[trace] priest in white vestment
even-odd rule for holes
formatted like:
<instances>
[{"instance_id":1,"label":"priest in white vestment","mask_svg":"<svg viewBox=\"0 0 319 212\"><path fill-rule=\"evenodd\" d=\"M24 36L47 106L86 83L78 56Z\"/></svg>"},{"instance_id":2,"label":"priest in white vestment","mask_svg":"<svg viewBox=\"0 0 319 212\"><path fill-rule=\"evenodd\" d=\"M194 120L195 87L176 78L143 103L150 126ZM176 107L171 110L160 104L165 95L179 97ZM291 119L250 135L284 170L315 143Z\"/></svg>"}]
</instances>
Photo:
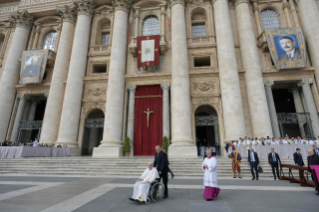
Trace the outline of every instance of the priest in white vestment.
<instances>
[{"instance_id":1,"label":"priest in white vestment","mask_svg":"<svg viewBox=\"0 0 319 212\"><path fill-rule=\"evenodd\" d=\"M130 200L135 201L146 202L147 200L148 195L150 187L150 183L151 183L156 180L155 179L159 178L159 175L157 170L154 166L153 168L153 163L148 163L148 166L143 173L136 182L134 186L133 195L130 199L129 197Z\"/></svg>"},{"instance_id":2,"label":"priest in white vestment","mask_svg":"<svg viewBox=\"0 0 319 212\"><path fill-rule=\"evenodd\" d=\"M205 190L203 196L208 201L210 201L214 199L214 197L217 197L220 191L220 190L217 186L217 162L216 158L212 157L212 154L209 148L206 149L206 154L207 156L204 160L202 164L202 169L204 172L204 179L203 183L205 187Z\"/></svg>"}]
</instances>

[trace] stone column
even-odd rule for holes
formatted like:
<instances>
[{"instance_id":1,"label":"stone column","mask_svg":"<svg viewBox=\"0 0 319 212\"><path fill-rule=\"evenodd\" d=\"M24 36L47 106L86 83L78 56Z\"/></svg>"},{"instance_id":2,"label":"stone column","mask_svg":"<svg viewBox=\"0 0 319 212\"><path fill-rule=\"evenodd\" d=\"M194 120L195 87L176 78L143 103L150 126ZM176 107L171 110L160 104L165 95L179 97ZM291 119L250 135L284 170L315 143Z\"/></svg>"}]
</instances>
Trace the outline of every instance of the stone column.
<instances>
[{"instance_id":1,"label":"stone column","mask_svg":"<svg viewBox=\"0 0 319 212\"><path fill-rule=\"evenodd\" d=\"M294 1L289 1L290 5L290 8L292 12L291 11L294 21L294 26L296 27L300 27L300 25L298 17L296 10L295 3Z\"/></svg>"},{"instance_id":2,"label":"stone column","mask_svg":"<svg viewBox=\"0 0 319 212\"><path fill-rule=\"evenodd\" d=\"M25 104L23 115L22 117L22 121L27 121L28 119L30 109L31 105L30 101L28 99Z\"/></svg>"},{"instance_id":3,"label":"stone column","mask_svg":"<svg viewBox=\"0 0 319 212\"><path fill-rule=\"evenodd\" d=\"M299 89L296 85L289 89L289 91L293 94L294 102L297 114L298 113L304 113L304 109L302 103L301 97L300 96ZM299 123L300 133L301 131L301 136L304 137L306 136L305 133L303 125L303 123Z\"/></svg>"},{"instance_id":4,"label":"stone column","mask_svg":"<svg viewBox=\"0 0 319 212\"><path fill-rule=\"evenodd\" d=\"M126 63L122 61L126 61L127 47L128 14L131 0L114 0L113 3L115 10L113 38L112 38L110 63L107 93L103 139L99 148L94 148L93 156L118 156L123 154L123 143L122 139L123 121L123 113L125 82L125 77L124 79Z\"/></svg>"},{"instance_id":5,"label":"stone column","mask_svg":"<svg viewBox=\"0 0 319 212\"><path fill-rule=\"evenodd\" d=\"M290 6L290 4L286 1L288 0L284 0L283 3L283 8L287 22L287 25L290 27L292 27L292 25L288 9Z\"/></svg>"},{"instance_id":6,"label":"stone column","mask_svg":"<svg viewBox=\"0 0 319 212\"><path fill-rule=\"evenodd\" d=\"M218 46L217 50L219 69L219 73L221 93L222 104L224 125L225 127L225 140L230 140L237 139L246 135L244 117L240 87L234 44L231 25L228 8L228 0L213 0L214 14L214 18L216 30L217 46Z\"/></svg>"},{"instance_id":7,"label":"stone column","mask_svg":"<svg viewBox=\"0 0 319 212\"><path fill-rule=\"evenodd\" d=\"M28 116L28 121L34 121L36 110L37 105L39 102L39 100L35 99L31 99L31 103L32 101L30 109Z\"/></svg>"},{"instance_id":8,"label":"stone column","mask_svg":"<svg viewBox=\"0 0 319 212\"><path fill-rule=\"evenodd\" d=\"M257 6L257 2L254 2L254 6L253 9L255 17L255 20L257 28L257 37L261 35L260 34L262 33L262 30L260 20L260 16Z\"/></svg>"},{"instance_id":9,"label":"stone column","mask_svg":"<svg viewBox=\"0 0 319 212\"><path fill-rule=\"evenodd\" d=\"M135 8L135 36L137 39L139 32L138 34L139 19L140 7L136 7L138 8Z\"/></svg>"},{"instance_id":10,"label":"stone column","mask_svg":"<svg viewBox=\"0 0 319 212\"><path fill-rule=\"evenodd\" d=\"M169 93L170 83L163 83L162 82L161 87L163 91L163 137L166 136L169 142L170 138L170 124L169 101Z\"/></svg>"},{"instance_id":11,"label":"stone column","mask_svg":"<svg viewBox=\"0 0 319 212\"><path fill-rule=\"evenodd\" d=\"M311 121L312 121L311 123L314 135L317 138L319 135L319 120L318 115L315 104L310 87L310 84L314 83L312 79L301 79L303 80L298 83L298 86L302 87L302 89L304 96L306 104L306 106L310 114Z\"/></svg>"},{"instance_id":12,"label":"stone column","mask_svg":"<svg viewBox=\"0 0 319 212\"><path fill-rule=\"evenodd\" d=\"M43 25L40 24L36 25L35 33L35 37L33 42L33 46L32 49L37 49L38 47L38 43L39 37L41 30L42 26Z\"/></svg>"},{"instance_id":13,"label":"stone column","mask_svg":"<svg viewBox=\"0 0 319 212\"><path fill-rule=\"evenodd\" d=\"M235 5L236 17L239 35L240 43L241 56L243 64L243 68L245 69L245 77L246 89L248 101L250 116L251 124L253 133L253 137L269 136L273 135L267 104L262 104L267 101L264 87L263 80L257 47L256 40L252 23L251 18L249 7L249 0L235 0Z\"/></svg>"},{"instance_id":14,"label":"stone column","mask_svg":"<svg viewBox=\"0 0 319 212\"><path fill-rule=\"evenodd\" d=\"M213 128L214 126L214 134L215 140L215 144L218 143L221 145L221 143L219 139L219 129L218 125L214 125Z\"/></svg>"},{"instance_id":15,"label":"stone column","mask_svg":"<svg viewBox=\"0 0 319 212\"><path fill-rule=\"evenodd\" d=\"M187 42L186 29L184 0L171 0L170 3L171 10L172 30L172 84L171 88L172 100L171 108L172 112L172 145L170 145L168 153L170 157L197 157L197 149L192 138L192 134L191 115L190 88L188 68L188 59Z\"/></svg>"},{"instance_id":16,"label":"stone column","mask_svg":"<svg viewBox=\"0 0 319 212\"><path fill-rule=\"evenodd\" d=\"M10 141L15 142L17 141L19 130L20 122L22 119L24 109L26 100L26 96L23 94L18 94L18 98L20 99L17 112L16 114L13 128Z\"/></svg>"},{"instance_id":17,"label":"stone column","mask_svg":"<svg viewBox=\"0 0 319 212\"><path fill-rule=\"evenodd\" d=\"M307 47L309 48L310 55L312 63L315 69L315 76L317 84L319 84L319 50L318 52L319 46L319 12L318 5L316 0L296 0L298 6L298 10L300 18L302 23L303 31L305 35L307 43Z\"/></svg>"},{"instance_id":18,"label":"stone column","mask_svg":"<svg viewBox=\"0 0 319 212\"><path fill-rule=\"evenodd\" d=\"M57 139L60 121L62 110L64 93L65 91L65 85L64 83L67 79L70 62L71 53L74 34L75 28L75 10L66 6L62 8L58 8L58 13L60 13L63 19L63 23L60 41L55 63L50 89L50 94L48 97L42 127L41 139L41 143L46 143L50 145L56 141Z\"/></svg>"},{"instance_id":19,"label":"stone column","mask_svg":"<svg viewBox=\"0 0 319 212\"><path fill-rule=\"evenodd\" d=\"M127 130L127 135L130 139L131 148L130 155L133 156L134 154L134 122L135 104L135 97L136 85L128 85L127 88L129 91L129 106L128 113Z\"/></svg>"},{"instance_id":20,"label":"stone column","mask_svg":"<svg viewBox=\"0 0 319 212\"><path fill-rule=\"evenodd\" d=\"M165 40L165 32L166 20L165 18L166 14L165 10L166 4L160 4L161 10L161 35L160 33L161 37L161 42L164 42Z\"/></svg>"},{"instance_id":21,"label":"stone column","mask_svg":"<svg viewBox=\"0 0 319 212\"><path fill-rule=\"evenodd\" d=\"M16 92L15 86L18 81L20 74L20 58L21 60L23 50L26 48L31 24L34 18L25 10L19 12L11 13L9 19L11 23L16 25L15 30L7 57L6 62L4 66L0 83L0 115L1 119L0 132L0 142L4 142L9 123L12 110L15 98Z\"/></svg>"},{"instance_id":22,"label":"stone column","mask_svg":"<svg viewBox=\"0 0 319 212\"><path fill-rule=\"evenodd\" d=\"M271 124L273 135L274 137L279 138L280 136L280 132L278 122L277 115L274 102L272 91L272 88L271 88L274 84L275 83L271 80L272 81L266 81L264 82L266 94L267 99L267 103L269 111L270 118L271 120ZM267 136L269 135L264 135ZM270 134L269 136L271 137Z\"/></svg>"},{"instance_id":23,"label":"stone column","mask_svg":"<svg viewBox=\"0 0 319 212\"><path fill-rule=\"evenodd\" d=\"M67 78L67 82L65 90L61 119L59 129L58 140L55 142L62 145L65 144L72 148L73 153L70 154L80 154L78 147L77 137L80 118L80 112L82 103L83 85L83 78L85 74L88 50L89 39L90 35L91 25L91 21L94 7L93 0L77 0L73 1L78 14L77 22L74 37L69 70ZM52 92L48 97L52 96Z\"/></svg>"}]
</instances>

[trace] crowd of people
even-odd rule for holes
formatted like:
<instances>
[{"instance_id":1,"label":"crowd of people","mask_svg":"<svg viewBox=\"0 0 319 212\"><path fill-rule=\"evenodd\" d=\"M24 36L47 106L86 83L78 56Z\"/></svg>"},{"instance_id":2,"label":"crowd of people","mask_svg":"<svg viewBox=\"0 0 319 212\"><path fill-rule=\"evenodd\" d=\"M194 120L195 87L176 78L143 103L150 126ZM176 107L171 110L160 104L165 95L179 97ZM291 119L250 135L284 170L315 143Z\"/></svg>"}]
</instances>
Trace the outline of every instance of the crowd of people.
<instances>
[{"instance_id":1,"label":"crowd of people","mask_svg":"<svg viewBox=\"0 0 319 212\"><path fill-rule=\"evenodd\" d=\"M44 143L39 143L38 139L36 137L34 140L30 140L30 142L24 142L26 143L20 142L19 143L17 142L5 141L1 143L0 141L0 146L22 146L39 147L54 147L56 146L54 144L48 145L47 143L43 144ZM63 145L59 144L55 147L61 148L67 148L67 144Z\"/></svg>"},{"instance_id":2,"label":"crowd of people","mask_svg":"<svg viewBox=\"0 0 319 212\"><path fill-rule=\"evenodd\" d=\"M241 137L237 140L229 141L225 141L225 147L227 152L230 146L235 146L245 145L247 146L252 145L250 146L259 145L287 145L304 144L308 144L315 145L319 144L319 137L318 135L318 139L314 138L308 138L306 137L302 138L299 136L295 138L296 137L291 137L291 138L287 136L286 137L282 137L276 138L277 137L270 138L268 135L266 138L262 137L260 139L256 138L258 137L252 138L246 136L243 138Z\"/></svg>"}]
</instances>

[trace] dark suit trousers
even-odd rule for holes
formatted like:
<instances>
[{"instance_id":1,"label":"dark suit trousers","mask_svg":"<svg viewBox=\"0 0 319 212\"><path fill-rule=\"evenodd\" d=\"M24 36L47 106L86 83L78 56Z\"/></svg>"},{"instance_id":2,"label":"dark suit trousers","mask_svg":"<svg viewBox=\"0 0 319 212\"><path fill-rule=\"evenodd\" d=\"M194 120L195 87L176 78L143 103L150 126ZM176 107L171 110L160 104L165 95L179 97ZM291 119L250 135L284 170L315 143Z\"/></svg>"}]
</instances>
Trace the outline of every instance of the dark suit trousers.
<instances>
[{"instance_id":1,"label":"dark suit trousers","mask_svg":"<svg viewBox=\"0 0 319 212\"><path fill-rule=\"evenodd\" d=\"M165 173L161 173L160 176L160 181L163 177L163 182L165 190L164 191L164 195L167 196L168 194L168 189L167 185L168 181L168 174L166 171Z\"/></svg>"},{"instance_id":2,"label":"dark suit trousers","mask_svg":"<svg viewBox=\"0 0 319 212\"><path fill-rule=\"evenodd\" d=\"M251 173L254 179L255 177L255 175L253 169L255 169L256 175L257 180L259 177L257 169L257 164L258 166L257 162L250 162L250 167Z\"/></svg>"},{"instance_id":3,"label":"dark suit trousers","mask_svg":"<svg viewBox=\"0 0 319 212\"><path fill-rule=\"evenodd\" d=\"M280 179L279 168L278 170L279 165L278 167L278 161L274 162L271 164L271 165L274 178L276 178L275 169L276 168L277 175L278 179Z\"/></svg>"}]
</instances>

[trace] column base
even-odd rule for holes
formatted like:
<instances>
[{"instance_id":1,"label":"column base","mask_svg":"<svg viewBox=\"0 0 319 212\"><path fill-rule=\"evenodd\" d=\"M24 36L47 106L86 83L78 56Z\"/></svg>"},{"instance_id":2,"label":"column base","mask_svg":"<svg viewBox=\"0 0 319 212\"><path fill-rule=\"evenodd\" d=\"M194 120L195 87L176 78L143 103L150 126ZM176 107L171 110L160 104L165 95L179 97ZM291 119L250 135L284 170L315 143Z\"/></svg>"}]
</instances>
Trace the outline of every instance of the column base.
<instances>
[{"instance_id":1,"label":"column base","mask_svg":"<svg viewBox=\"0 0 319 212\"><path fill-rule=\"evenodd\" d=\"M70 151L70 156L81 156L81 150L77 147L69 147Z\"/></svg>"},{"instance_id":2,"label":"column base","mask_svg":"<svg viewBox=\"0 0 319 212\"><path fill-rule=\"evenodd\" d=\"M73 142L75 141L71 142L73 141L59 141L59 140L55 142L54 143L55 146L59 144L63 146L63 145L67 145L70 149L70 147L75 148L75 147L78 148L78 142Z\"/></svg>"},{"instance_id":3,"label":"column base","mask_svg":"<svg viewBox=\"0 0 319 212\"><path fill-rule=\"evenodd\" d=\"M174 145L174 144L169 146L168 153L169 158L197 158L198 156L197 147L194 145Z\"/></svg>"},{"instance_id":4,"label":"column base","mask_svg":"<svg viewBox=\"0 0 319 212\"><path fill-rule=\"evenodd\" d=\"M123 147L121 146L108 146L106 147L96 147L93 149L93 153L92 157L119 157L123 155Z\"/></svg>"}]
</instances>

